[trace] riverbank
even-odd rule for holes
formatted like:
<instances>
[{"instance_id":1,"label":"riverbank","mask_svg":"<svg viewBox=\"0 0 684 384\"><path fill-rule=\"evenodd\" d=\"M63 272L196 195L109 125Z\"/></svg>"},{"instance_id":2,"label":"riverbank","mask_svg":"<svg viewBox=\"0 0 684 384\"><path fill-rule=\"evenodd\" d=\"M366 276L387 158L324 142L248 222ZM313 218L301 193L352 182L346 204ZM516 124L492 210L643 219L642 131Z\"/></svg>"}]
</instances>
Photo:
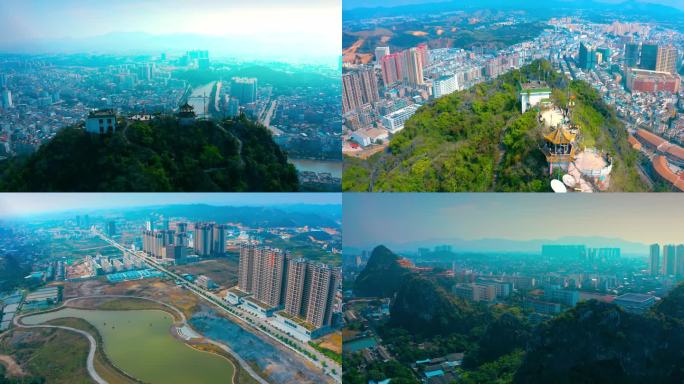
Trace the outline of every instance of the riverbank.
<instances>
[{"instance_id":1,"label":"riverbank","mask_svg":"<svg viewBox=\"0 0 684 384\"><path fill-rule=\"evenodd\" d=\"M289 158L288 162L294 165L299 172L306 171L318 173L330 173L333 177L338 178L342 178L342 171L343 163L340 159L339 161L333 160L322 160L300 159Z\"/></svg>"}]
</instances>

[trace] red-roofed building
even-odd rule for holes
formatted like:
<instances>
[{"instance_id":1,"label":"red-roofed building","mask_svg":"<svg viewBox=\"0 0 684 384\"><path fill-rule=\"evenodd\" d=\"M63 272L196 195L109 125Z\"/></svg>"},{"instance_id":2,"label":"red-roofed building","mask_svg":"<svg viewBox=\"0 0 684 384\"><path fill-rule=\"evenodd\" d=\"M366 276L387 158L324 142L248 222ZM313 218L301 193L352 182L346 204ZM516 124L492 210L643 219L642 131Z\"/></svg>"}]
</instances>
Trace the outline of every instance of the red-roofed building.
<instances>
[{"instance_id":1,"label":"red-roofed building","mask_svg":"<svg viewBox=\"0 0 684 384\"><path fill-rule=\"evenodd\" d=\"M673 186L681 191L684 191L684 173L677 174L672 171L669 166L667 159L663 156L655 156L653 160L653 165L655 170L662 178L666 180L673 185Z\"/></svg>"},{"instance_id":2,"label":"red-roofed building","mask_svg":"<svg viewBox=\"0 0 684 384\"><path fill-rule=\"evenodd\" d=\"M650 132L643 129L639 129L636 134L636 138L645 146L656 150L660 154L664 155L674 164L678 166L684 166L684 148L670 142Z\"/></svg>"}]
</instances>

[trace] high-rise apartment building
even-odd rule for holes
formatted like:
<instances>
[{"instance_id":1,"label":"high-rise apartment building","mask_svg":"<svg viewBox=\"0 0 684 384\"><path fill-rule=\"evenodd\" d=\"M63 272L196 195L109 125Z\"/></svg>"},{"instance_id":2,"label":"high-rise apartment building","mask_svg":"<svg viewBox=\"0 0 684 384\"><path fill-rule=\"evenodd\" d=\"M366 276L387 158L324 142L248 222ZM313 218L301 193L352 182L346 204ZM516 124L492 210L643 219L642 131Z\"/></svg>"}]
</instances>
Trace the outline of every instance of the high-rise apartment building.
<instances>
[{"instance_id":1,"label":"high-rise apartment building","mask_svg":"<svg viewBox=\"0 0 684 384\"><path fill-rule=\"evenodd\" d=\"M242 245L240 256L238 282L238 287L245 292L252 293L256 299L272 307L279 307L283 304L285 297L285 274L287 266L286 262L288 257L287 253L275 248L261 247L252 244Z\"/></svg>"},{"instance_id":2,"label":"high-rise apartment building","mask_svg":"<svg viewBox=\"0 0 684 384\"><path fill-rule=\"evenodd\" d=\"M302 319L318 328L331 324L335 294L341 278L340 270L321 263L315 263L302 258L292 259L286 252L276 249L249 244L243 244L241 248L238 275L238 289L252 294L254 298L272 307L284 307L284 312L290 315Z\"/></svg>"},{"instance_id":3,"label":"high-rise apartment building","mask_svg":"<svg viewBox=\"0 0 684 384\"><path fill-rule=\"evenodd\" d=\"M185 233L187 232L188 224L185 222L180 222L176 223L176 228L178 233Z\"/></svg>"},{"instance_id":4,"label":"high-rise apartment building","mask_svg":"<svg viewBox=\"0 0 684 384\"><path fill-rule=\"evenodd\" d=\"M175 236L174 244L179 246L188 247L189 245L189 238L187 232L182 232L184 233L177 233Z\"/></svg>"},{"instance_id":5,"label":"high-rise apartment building","mask_svg":"<svg viewBox=\"0 0 684 384\"><path fill-rule=\"evenodd\" d=\"M625 66L632 68L636 68L639 64L640 52L640 47L638 43L626 43L625 46L624 60Z\"/></svg>"},{"instance_id":6,"label":"high-rise apartment building","mask_svg":"<svg viewBox=\"0 0 684 384\"><path fill-rule=\"evenodd\" d=\"M676 261L675 274L681 277L684 277L684 244L680 244L678 245L677 245L675 253L676 253Z\"/></svg>"},{"instance_id":7,"label":"high-rise apartment building","mask_svg":"<svg viewBox=\"0 0 684 384\"><path fill-rule=\"evenodd\" d=\"M107 236L111 237L116 235L116 225L115 221L112 220L107 223Z\"/></svg>"},{"instance_id":8,"label":"high-rise apartment building","mask_svg":"<svg viewBox=\"0 0 684 384\"><path fill-rule=\"evenodd\" d=\"M11 91L7 89L3 89L1 92L2 97L1 98L1 106L6 109L13 108L13 104L12 95Z\"/></svg>"},{"instance_id":9,"label":"high-rise apartment building","mask_svg":"<svg viewBox=\"0 0 684 384\"><path fill-rule=\"evenodd\" d=\"M380 65L384 57L390 54L390 49L387 45L383 47L376 47L375 50L375 61L377 65Z\"/></svg>"},{"instance_id":10,"label":"high-rise apartment building","mask_svg":"<svg viewBox=\"0 0 684 384\"><path fill-rule=\"evenodd\" d=\"M285 312L303 319L318 328L331 324L333 305L336 291L340 281L340 270L321 263L315 263L301 258L288 261L287 278L287 290L285 304Z\"/></svg>"},{"instance_id":11,"label":"high-rise apartment building","mask_svg":"<svg viewBox=\"0 0 684 384\"><path fill-rule=\"evenodd\" d=\"M589 45L582 42L580 44L578 60L578 67L582 69L589 70L595 67L595 53L593 49L594 48Z\"/></svg>"},{"instance_id":12,"label":"high-rise apartment building","mask_svg":"<svg viewBox=\"0 0 684 384\"><path fill-rule=\"evenodd\" d=\"M360 70L346 73L342 75L343 87L343 112L346 113L355 110L360 107L380 100L377 82L374 69L370 68L364 68Z\"/></svg>"},{"instance_id":13,"label":"high-rise apartment building","mask_svg":"<svg viewBox=\"0 0 684 384\"><path fill-rule=\"evenodd\" d=\"M408 84L415 86L417 85L421 85L424 83L423 74L423 65L421 53L417 48L411 48L405 51L404 51L406 63L407 63L406 70Z\"/></svg>"},{"instance_id":14,"label":"high-rise apartment building","mask_svg":"<svg viewBox=\"0 0 684 384\"><path fill-rule=\"evenodd\" d=\"M238 288L245 292L252 292L254 287L254 265L255 255L257 248L254 244L241 244L238 274Z\"/></svg>"},{"instance_id":15,"label":"high-rise apartment building","mask_svg":"<svg viewBox=\"0 0 684 384\"><path fill-rule=\"evenodd\" d=\"M360 79L352 72L342 74L343 94L342 102L343 106L343 113L347 113L354 110L358 109L362 104L362 100Z\"/></svg>"},{"instance_id":16,"label":"high-rise apartment building","mask_svg":"<svg viewBox=\"0 0 684 384\"><path fill-rule=\"evenodd\" d=\"M676 258L676 249L675 245L669 244L663 246L663 253L661 269L661 274L667 276L675 274Z\"/></svg>"},{"instance_id":17,"label":"high-rise apartment building","mask_svg":"<svg viewBox=\"0 0 684 384\"><path fill-rule=\"evenodd\" d=\"M399 53L389 54L383 57L381 61L381 69L383 81L384 86L387 87L400 81L403 79L404 66L403 64L404 60L404 56L401 52Z\"/></svg>"},{"instance_id":18,"label":"high-rise apartment building","mask_svg":"<svg viewBox=\"0 0 684 384\"><path fill-rule=\"evenodd\" d=\"M226 235L227 225L223 224L220 224L213 226L213 239L212 254L220 256L225 254L226 246Z\"/></svg>"},{"instance_id":19,"label":"high-rise apartment building","mask_svg":"<svg viewBox=\"0 0 684 384\"><path fill-rule=\"evenodd\" d=\"M310 287L310 282L307 281L307 270L309 264L306 259L300 258L289 260L287 271L287 289L285 297L285 312L291 315L303 318L304 309L308 308L308 302L307 304L308 295L305 295L306 290Z\"/></svg>"},{"instance_id":20,"label":"high-rise apartment building","mask_svg":"<svg viewBox=\"0 0 684 384\"><path fill-rule=\"evenodd\" d=\"M231 96L237 98L242 105L251 103L256 102L258 86L257 88L258 80L255 78L249 78L233 77L231 83L231 87L230 92Z\"/></svg>"},{"instance_id":21,"label":"high-rise apartment building","mask_svg":"<svg viewBox=\"0 0 684 384\"><path fill-rule=\"evenodd\" d=\"M280 307L284 300L284 286L287 254L278 249L268 248L259 248L255 255L254 266L254 283L253 294L256 299L273 307Z\"/></svg>"},{"instance_id":22,"label":"high-rise apartment building","mask_svg":"<svg viewBox=\"0 0 684 384\"><path fill-rule=\"evenodd\" d=\"M677 49L673 46L659 46L657 53L656 65L655 70L661 72L666 72L672 74L677 74L677 66L678 54Z\"/></svg>"},{"instance_id":23,"label":"high-rise apartment building","mask_svg":"<svg viewBox=\"0 0 684 384\"><path fill-rule=\"evenodd\" d=\"M650 246L649 267L649 273L654 276L660 273L660 244L653 244Z\"/></svg>"},{"instance_id":24,"label":"high-rise apartment building","mask_svg":"<svg viewBox=\"0 0 684 384\"><path fill-rule=\"evenodd\" d=\"M339 283L339 271L324 264L320 263L311 263L307 269L309 284L305 285L306 289L304 293L306 297L306 309L305 320L318 328L327 325L331 324L333 304L335 296L336 288Z\"/></svg>"},{"instance_id":25,"label":"high-rise apartment building","mask_svg":"<svg viewBox=\"0 0 684 384\"><path fill-rule=\"evenodd\" d=\"M428 47L426 43L420 43L416 48L419 54L419 57L421 61L422 68L425 69L430 63L429 52Z\"/></svg>"},{"instance_id":26,"label":"high-rise apartment building","mask_svg":"<svg viewBox=\"0 0 684 384\"><path fill-rule=\"evenodd\" d=\"M158 231L145 229L142 234L143 240L143 251L155 258L166 258L166 247L175 243L175 231L166 231L162 230Z\"/></svg>"},{"instance_id":27,"label":"high-rise apartment building","mask_svg":"<svg viewBox=\"0 0 684 384\"><path fill-rule=\"evenodd\" d=\"M213 230L214 224L210 223L195 223L194 236L194 249L198 256L207 256L212 254L212 247L214 243L213 238Z\"/></svg>"},{"instance_id":28,"label":"high-rise apartment building","mask_svg":"<svg viewBox=\"0 0 684 384\"><path fill-rule=\"evenodd\" d=\"M658 53L659 49L657 44L642 44L641 48L640 65L639 65L641 69L652 70L656 70L656 66L658 57Z\"/></svg>"}]
</instances>

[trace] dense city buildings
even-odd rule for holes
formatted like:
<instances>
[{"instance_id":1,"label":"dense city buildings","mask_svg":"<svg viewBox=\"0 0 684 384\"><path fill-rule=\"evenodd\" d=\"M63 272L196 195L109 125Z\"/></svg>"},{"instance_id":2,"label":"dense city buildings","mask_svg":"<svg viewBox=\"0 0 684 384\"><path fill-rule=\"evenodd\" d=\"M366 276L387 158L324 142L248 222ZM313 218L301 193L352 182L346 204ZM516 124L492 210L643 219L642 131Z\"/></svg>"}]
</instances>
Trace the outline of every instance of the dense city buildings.
<instances>
[{"instance_id":1,"label":"dense city buildings","mask_svg":"<svg viewBox=\"0 0 684 384\"><path fill-rule=\"evenodd\" d=\"M274 141L288 153L288 158L297 168L302 189L338 190L341 182L340 146L341 138L341 85L333 81L339 75L330 66L283 64L261 76L256 71L251 77L223 75L242 72L243 68L253 68L255 64L231 59L210 59L207 50L194 50L182 54L127 56L112 56L102 60L81 53L69 57L76 65L70 65L61 55L0 55L0 72L3 84L0 88L0 160L33 154L65 127L76 126L93 133L109 134L136 122L151 122L162 116L175 116L181 126L189 126L202 119L222 120L226 118L238 118L243 114L250 120L259 122L270 130ZM290 76L302 80L291 81Z\"/></svg>"},{"instance_id":2,"label":"dense city buildings","mask_svg":"<svg viewBox=\"0 0 684 384\"><path fill-rule=\"evenodd\" d=\"M538 59L549 60L556 72L572 80L585 80L601 95L602 101L614 108L631 137L644 130L659 136L675 145L684 144L684 116L681 112L682 93L680 71L684 49L684 35L677 30L645 23L618 21L607 23L592 22L577 15L542 20L547 27L536 36L519 43L493 49L478 47L443 47L444 40L417 34L423 40L428 39L430 48L423 43L401 49L384 49L389 43L368 51L373 60L380 99L361 108L347 108L345 114L343 153L364 160L385 149L403 126L389 116L411 105L426 105L430 100L467 89L480 82L493 79L513 69L517 69ZM637 167L649 188L665 187L676 191L684 189L684 173L682 166L665 159L647 147L638 147L640 155ZM601 188L608 190L610 184L602 173L613 165L607 153L596 147L596 156L587 150L579 162L586 164L596 161L604 165L587 170L589 179L606 179ZM355 56L345 55L344 71L352 73L368 67L359 48ZM354 20L349 21L346 31L353 34L358 28L385 23L397 26L408 20L389 21L371 18L376 24ZM417 55L421 58L423 85L409 79L409 65ZM387 131L388 139L376 142L365 138L376 129ZM491 16L492 21L476 20L482 25L499 26L497 17ZM528 108L526 92L520 92L524 113ZM515 16L505 22L524 23L526 18ZM539 101L551 96L550 89L548 94L539 95ZM414 16L416 20L422 20L422 16Z\"/></svg>"},{"instance_id":3,"label":"dense city buildings","mask_svg":"<svg viewBox=\"0 0 684 384\"><path fill-rule=\"evenodd\" d=\"M158 259L172 259L182 262L188 255L193 254L200 257L219 256L223 256L226 251L226 239L228 226L224 224L220 224L199 222L194 224L194 229L192 233L192 248L189 247L191 243L188 228L188 224L184 222L180 222L176 224L176 229L154 229L154 225L152 220L148 220L145 230L142 231L142 251Z\"/></svg>"}]
</instances>

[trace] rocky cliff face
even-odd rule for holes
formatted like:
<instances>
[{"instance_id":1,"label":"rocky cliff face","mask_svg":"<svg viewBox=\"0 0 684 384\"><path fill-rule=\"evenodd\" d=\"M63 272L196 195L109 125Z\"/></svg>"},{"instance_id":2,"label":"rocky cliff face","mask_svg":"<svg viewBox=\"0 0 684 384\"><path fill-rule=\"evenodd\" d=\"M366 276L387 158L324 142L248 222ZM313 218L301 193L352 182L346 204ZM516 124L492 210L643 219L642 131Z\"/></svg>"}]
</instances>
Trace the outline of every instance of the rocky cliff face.
<instances>
[{"instance_id":1,"label":"rocky cliff face","mask_svg":"<svg viewBox=\"0 0 684 384\"><path fill-rule=\"evenodd\" d=\"M358 296L377 297L393 297L401 285L405 276L410 272L398 263L399 257L384 246L380 245L373 250L366 266L356 279L354 287L354 291Z\"/></svg>"},{"instance_id":2,"label":"rocky cliff face","mask_svg":"<svg viewBox=\"0 0 684 384\"><path fill-rule=\"evenodd\" d=\"M624 312L615 305L593 301L582 303L553 321L542 325L529 341L525 358L515 377L515 383L551 382L560 383L600 383L609 382L632 383L684 383L684 319L681 315L684 307L684 286L680 286L651 312L645 315L637 315Z\"/></svg>"},{"instance_id":3,"label":"rocky cliff face","mask_svg":"<svg viewBox=\"0 0 684 384\"><path fill-rule=\"evenodd\" d=\"M449 334L455 332L464 333L476 325L478 317L477 311L467 303L460 300L451 295L430 278L418 275L412 275L407 277L398 292L390 312L391 316L390 320L392 325L401 327L413 332L428 335Z\"/></svg>"}]
</instances>

